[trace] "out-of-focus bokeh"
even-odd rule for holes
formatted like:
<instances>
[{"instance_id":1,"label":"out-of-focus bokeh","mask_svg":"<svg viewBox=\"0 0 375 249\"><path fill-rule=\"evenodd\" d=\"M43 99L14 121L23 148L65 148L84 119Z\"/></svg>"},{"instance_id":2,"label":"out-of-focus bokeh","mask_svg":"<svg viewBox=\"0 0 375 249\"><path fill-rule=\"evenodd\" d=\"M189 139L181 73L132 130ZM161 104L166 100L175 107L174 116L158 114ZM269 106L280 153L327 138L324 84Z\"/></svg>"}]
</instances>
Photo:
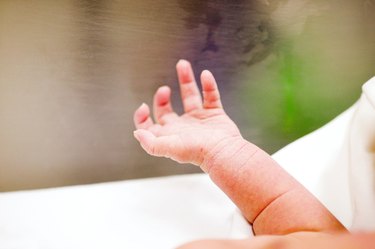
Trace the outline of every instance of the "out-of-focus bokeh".
<instances>
[{"instance_id":1,"label":"out-of-focus bokeh","mask_svg":"<svg viewBox=\"0 0 375 249\"><path fill-rule=\"evenodd\" d=\"M199 168L147 156L133 138L132 113L144 100L151 105L153 92L162 84L170 84L175 94L173 100L177 110L181 111L177 82L174 67L179 58L189 59L198 73L205 68L213 71L219 83L226 111L240 127L243 136L271 153L299 137L321 126L355 102L365 81L375 74L375 1L371 0L189 0L134 1L86 0L0 0L0 191L68 185L185 173L199 172Z\"/></svg>"}]
</instances>

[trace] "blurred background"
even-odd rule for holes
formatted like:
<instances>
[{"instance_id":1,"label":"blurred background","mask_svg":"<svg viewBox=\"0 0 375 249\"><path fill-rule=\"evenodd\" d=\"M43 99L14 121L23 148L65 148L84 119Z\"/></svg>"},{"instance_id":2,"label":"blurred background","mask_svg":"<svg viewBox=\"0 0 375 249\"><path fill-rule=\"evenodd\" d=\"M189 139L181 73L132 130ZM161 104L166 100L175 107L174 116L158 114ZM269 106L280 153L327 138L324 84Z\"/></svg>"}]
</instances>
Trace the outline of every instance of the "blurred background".
<instances>
[{"instance_id":1,"label":"blurred background","mask_svg":"<svg viewBox=\"0 0 375 249\"><path fill-rule=\"evenodd\" d=\"M180 57L190 60L198 75L202 69L210 69L217 77L226 111L239 126L244 137L271 153L327 122L354 103L361 93L361 85L375 74L375 0L161 0L157 1L147 0L132 1L128 0L0 0L0 191L39 188L187 173L201 172L196 166L178 164L164 158L153 158L145 154L133 137L132 112L144 101L151 105L153 93L160 85L169 84L174 92L173 103L181 113L175 65Z\"/></svg>"}]
</instances>

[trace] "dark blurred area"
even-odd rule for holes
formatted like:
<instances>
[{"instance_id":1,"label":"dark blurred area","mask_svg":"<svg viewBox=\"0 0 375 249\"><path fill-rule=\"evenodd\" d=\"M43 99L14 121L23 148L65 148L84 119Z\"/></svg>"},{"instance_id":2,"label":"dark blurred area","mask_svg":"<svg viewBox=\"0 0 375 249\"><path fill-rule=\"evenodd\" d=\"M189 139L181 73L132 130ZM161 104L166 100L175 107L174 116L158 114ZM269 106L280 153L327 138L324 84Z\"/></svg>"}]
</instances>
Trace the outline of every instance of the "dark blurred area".
<instances>
[{"instance_id":1,"label":"dark blurred area","mask_svg":"<svg viewBox=\"0 0 375 249\"><path fill-rule=\"evenodd\" d=\"M133 137L132 112L144 101L151 104L154 91L161 85L169 84L175 93L173 100L177 110L182 112L174 66L180 57L191 61L198 77L201 70L210 69L217 77L226 111L240 127L244 137L271 153L299 137L319 127L353 104L359 96L362 84L375 74L375 2L371 0L267 0L205 0L118 1L100 0L64 0L58 1L36 0L0 0L0 191L48 187L198 172L199 168L189 165L180 165L166 159L150 157L144 153Z\"/></svg>"}]
</instances>

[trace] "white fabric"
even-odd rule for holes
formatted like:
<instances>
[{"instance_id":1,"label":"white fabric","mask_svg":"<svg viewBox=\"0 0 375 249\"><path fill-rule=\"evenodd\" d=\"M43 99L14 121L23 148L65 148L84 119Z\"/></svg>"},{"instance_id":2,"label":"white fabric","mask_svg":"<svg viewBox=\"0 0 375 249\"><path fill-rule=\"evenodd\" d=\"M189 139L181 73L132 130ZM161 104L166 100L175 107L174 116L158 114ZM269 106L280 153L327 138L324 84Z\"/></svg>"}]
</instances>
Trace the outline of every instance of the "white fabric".
<instances>
[{"instance_id":1,"label":"white fabric","mask_svg":"<svg viewBox=\"0 0 375 249\"><path fill-rule=\"evenodd\" d=\"M111 249L124 248L173 248L182 243L193 240L205 238L245 238L251 236L251 228L230 201L210 180L205 174L190 175L128 181L51 189L5 193L0 193L0 249L60 249L107 248ZM375 149L375 77L363 87L363 95L355 105L327 125L287 146L273 156L280 164L322 201L343 224L352 230L365 229L375 229L375 163L374 153Z\"/></svg>"},{"instance_id":2,"label":"white fabric","mask_svg":"<svg viewBox=\"0 0 375 249\"><path fill-rule=\"evenodd\" d=\"M348 161L350 181L349 181L352 200L353 218L352 229L359 230L371 230L375 231L375 78L374 78L363 86L363 94L361 98L360 103L350 128L348 138L345 145L350 152L349 153L350 157L342 158L340 162Z\"/></svg>"},{"instance_id":3,"label":"white fabric","mask_svg":"<svg viewBox=\"0 0 375 249\"><path fill-rule=\"evenodd\" d=\"M194 240L206 238L246 238L252 235L251 228L233 204L209 179L207 175L202 174L190 175L128 181L40 190L5 193L0 194L0 249L104 249L138 249L158 248L163 249L174 248L181 244Z\"/></svg>"},{"instance_id":4,"label":"white fabric","mask_svg":"<svg viewBox=\"0 0 375 249\"><path fill-rule=\"evenodd\" d=\"M348 228L353 231L358 230L375 230L375 103L375 76L363 86L363 92L359 101L340 116L320 129L285 147L273 156L287 171L302 183Z\"/></svg>"}]
</instances>

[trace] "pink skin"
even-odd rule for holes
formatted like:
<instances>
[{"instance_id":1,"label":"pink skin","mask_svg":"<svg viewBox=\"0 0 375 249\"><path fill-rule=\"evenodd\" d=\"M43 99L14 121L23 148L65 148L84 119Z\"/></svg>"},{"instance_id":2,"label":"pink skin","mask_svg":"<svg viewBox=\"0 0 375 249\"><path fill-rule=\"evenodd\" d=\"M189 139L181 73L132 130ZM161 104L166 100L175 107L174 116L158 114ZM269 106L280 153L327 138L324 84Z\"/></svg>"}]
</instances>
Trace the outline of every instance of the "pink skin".
<instances>
[{"instance_id":1,"label":"pink skin","mask_svg":"<svg viewBox=\"0 0 375 249\"><path fill-rule=\"evenodd\" d=\"M274 249L318 249L322 248L339 249L373 249L375 244L375 233L369 234L333 234L335 235L319 232L299 232L297 233L290 234L283 236L258 236L255 238L243 240L208 240L191 242L180 247L177 249Z\"/></svg>"},{"instance_id":2,"label":"pink skin","mask_svg":"<svg viewBox=\"0 0 375 249\"><path fill-rule=\"evenodd\" d=\"M171 91L168 86L162 86L156 92L154 98L154 117L156 124L151 120L149 107L143 103L136 111L134 115L134 121L137 129L134 133L135 137L139 140L144 150L151 155L167 157L182 163L192 163L196 165L203 165L203 160L213 147L222 140L238 140L241 136L239 130L226 114L222 108L219 92L213 75L207 70L202 72L201 79L204 99L202 100L190 64L186 61L181 60L176 66L179 78L184 109L185 113L179 117L173 110L170 100Z\"/></svg>"},{"instance_id":3,"label":"pink skin","mask_svg":"<svg viewBox=\"0 0 375 249\"><path fill-rule=\"evenodd\" d=\"M179 116L174 112L170 101L171 91L169 87L165 86L160 87L155 93L153 106L154 122L150 115L150 109L146 104L142 104L136 111L134 115L134 121L137 129L133 134L146 152L151 155L161 157L166 157L181 163L193 163L209 174L212 180L228 195L241 210L243 214L252 225L256 234L287 234L302 231L319 231L330 232L345 231L344 227L333 217L327 209L293 178L284 171L268 154L246 140L242 137L238 128L223 110L216 82L212 74L206 70L201 73L201 81L203 92L203 101L196 82L190 63L181 59L176 66L184 109L185 113Z\"/></svg>"}]
</instances>

